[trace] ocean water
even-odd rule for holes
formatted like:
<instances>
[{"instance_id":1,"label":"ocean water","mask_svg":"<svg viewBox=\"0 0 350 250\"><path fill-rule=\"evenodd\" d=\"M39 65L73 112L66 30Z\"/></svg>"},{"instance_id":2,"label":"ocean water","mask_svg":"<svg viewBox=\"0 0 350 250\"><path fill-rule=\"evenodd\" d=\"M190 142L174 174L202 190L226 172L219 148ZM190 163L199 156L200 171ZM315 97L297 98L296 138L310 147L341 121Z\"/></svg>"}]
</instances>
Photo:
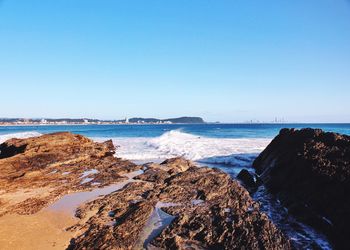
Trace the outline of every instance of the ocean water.
<instances>
[{"instance_id":1,"label":"ocean water","mask_svg":"<svg viewBox=\"0 0 350 250\"><path fill-rule=\"evenodd\" d=\"M350 124L177 124L163 125L97 125L21 126L0 126L0 143L13 137L22 138L36 136L43 134L61 131L68 131L84 135L97 141L112 139L117 148L116 156L134 161L138 163L143 163L152 161L159 162L167 158L179 156L195 161L200 165L219 168L228 173L234 178L241 169L245 168L254 171L251 167L252 163L259 153L266 147L282 128L319 128L325 131L335 132L350 135ZM252 197L260 202L262 211L266 213L281 230L291 238L294 246L300 249L333 249L326 237L313 229L295 219L279 201L277 197L272 196L262 185Z\"/></svg>"},{"instance_id":2,"label":"ocean water","mask_svg":"<svg viewBox=\"0 0 350 250\"><path fill-rule=\"evenodd\" d=\"M98 141L103 141L111 138L118 147L117 156L131 160L141 162L154 161L158 162L170 157L181 156L207 165L220 164L224 170L233 174L237 173L242 167L249 167L252 161L270 142L278 133L281 128L303 128L307 127L320 128L326 131L331 131L350 135L350 124L169 124L162 125L92 125L26 126L0 126L0 142L13 137L27 137L60 131L68 131L84 135Z\"/></svg>"}]
</instances>

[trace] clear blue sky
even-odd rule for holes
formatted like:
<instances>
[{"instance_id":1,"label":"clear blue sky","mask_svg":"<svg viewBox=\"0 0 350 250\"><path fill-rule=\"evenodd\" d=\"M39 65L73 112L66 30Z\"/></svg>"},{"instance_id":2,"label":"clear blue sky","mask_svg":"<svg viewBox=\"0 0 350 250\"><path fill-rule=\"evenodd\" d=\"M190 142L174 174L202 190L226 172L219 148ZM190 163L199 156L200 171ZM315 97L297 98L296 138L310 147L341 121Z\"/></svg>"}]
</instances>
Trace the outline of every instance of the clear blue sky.
<instances>
[{"instance_id":1,"label":"clear blue sky","mask_svg":"<svg viewBox=\"0 0 350 250\"><path fill-rule=\"evenodd\" d=\"M73 0L38 1L30 0L0 0L0 117L85 117L111 119L135 116L167 118L185 115L201 116L210 121L237 122L255 119L270 121L275 117L284 117L287 121L312 122L350 122L350 0L295 0L291 1L273 0L176 0L172 1L132 0L109 1Z\"/></svg>"}]
</instances>

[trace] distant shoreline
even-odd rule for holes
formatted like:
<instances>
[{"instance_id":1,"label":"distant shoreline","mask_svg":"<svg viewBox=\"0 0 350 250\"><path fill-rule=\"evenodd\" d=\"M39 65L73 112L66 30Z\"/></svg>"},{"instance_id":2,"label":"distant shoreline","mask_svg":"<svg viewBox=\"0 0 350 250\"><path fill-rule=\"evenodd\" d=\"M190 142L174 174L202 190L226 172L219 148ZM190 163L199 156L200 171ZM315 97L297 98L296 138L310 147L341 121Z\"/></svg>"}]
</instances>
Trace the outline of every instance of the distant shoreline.
<instances>
[{"instance_id":1,"label":"distant shoreline","mask_svg":"<svg viewBox=\"0 0 350 250\"><path fill-rule=\"evenodd\" d=\"M0 127L20 126L66 126L89 126L93 125L100 126L108 126L112 125L121 126L136 125L140 126L151 125L196 125L213 124L216 124L214 123L110 123L112 124L104 123L105 124L89 123L87 124L83 123L79 124L75 123L68 123L66 124L0 124ZM216 123L219 124L225 124L223 123Z\"/></svg>"},{"instance_id":2,"label":"distant shoreline","mask_svg":"<svg viewBox=\"0 0 350 250\"><path fill-rule=\"evenodd\" d=\"M345 125L350 124L350 122L338 122L340 123L332 122L314 122L316 123L309 122L305 123L303 122L299 122L277 123L243 123L245 122L239 123L217 123L206 122L204 123L110 123L112 124L104 123L99 124L95 123L77 123L55 124L30 124L32 123L24 124L0 124L0 127L23 127L30 126L34 127L35 126L39 127L52 126L92 126L90 125L97 126L128 126L132 125L143 126L160 125L158 126L165 125L175 126L178 125L290 125L297 124L302 125L327 124L331 125L334 124L341 124Z\"/></svg>"}]
</instances>

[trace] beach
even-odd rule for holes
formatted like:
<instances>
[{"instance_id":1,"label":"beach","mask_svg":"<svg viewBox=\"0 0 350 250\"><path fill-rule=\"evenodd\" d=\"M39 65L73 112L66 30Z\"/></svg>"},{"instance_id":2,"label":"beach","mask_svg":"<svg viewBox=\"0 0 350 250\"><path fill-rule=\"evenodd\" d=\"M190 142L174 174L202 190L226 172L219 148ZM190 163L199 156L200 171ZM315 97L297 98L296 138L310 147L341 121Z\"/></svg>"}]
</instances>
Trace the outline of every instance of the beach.
<instances>
[{"instance_id":1,"label":"beach","mask_svg":"<svg viewBox=\"0 0 350 250\"><path fill-rule=\"evenodd\" d=\"M74 225L85 223L90 217L85 215L77 218L74 211L87 202L97 199L98 195L109 195L114 192L121 189L137 176L151 169L155 169L151 163L158 164L169 158L180 157L190 160L199 167L208 166L212 168L217 168L229 174L234 180L244 168L254 173L252 166L254 159L270 144L272 139L267 136L279 128L277 125L252 132L256 129L247 125L240 128L233 126L227 128L228 125L209 125L209 128L204 125L181 125L183 127L174 129L173 125L141 126L134 127L130 125L127 130L117 131L121 126L114 127L94 126L84 126L79 127L73 126L64 129L85 134L89 134L92 141L103 144L106 140L111 139L110 143L117 146L113 154L118 159L116 163L125 165L114 178L110 178L109 174L103 166L99 167L87 162L57 170L57 164L45 168L45 171L36 171L27 174L28 184L32 186L25 191L22 180L22 189L18 191L0 194L0 198L3 202L2 209L3 215L0 219L0 224L13 223L17 225L16 221L21 221L25 225L18 231L16 226L3 228L0 234L9 250L15 243L11 240L7 240L7 235L17 235L30 229L34 229L35 235L27 234L29 238L37 238L44 222L50 225L47 231L48 238L42 244L43 249L50 245L61 249L64 244L68 244L66 239L77 237L82 229L73 231L66 230ZM296 219L288 213L281 213L284 209L276 198L272 197L267 190L263 188L252 194L253 199L261 204L260 209L270 216L269 217L297 246L302 247L314 244L327 248L331 248L326 237L318 231ZM13 137L32 139L45 134L55 129L59 130L63 126L49 127L29 127L25 128L7 127L6 135L2 129L0 137L0 143ZM31 197L42 198L43 200L38 207L34 206L33 213L25 214L21 212L25 207L17 205ZM350 130L350 125L340 124L336 125L332 124L331 129L342 131ZM7 214L8 209L15 208L22 215ZM55 180L62 182L64 187L51 184ZM134 176L125 177L125 174L130 171L136 171ZM39 179L38 185L31 183L32 178ZM123 163L123 161L133 162L134 166ZM83 213L95 213L94 209ZM115 137L117 133L124 136ZM75 147L83 147L80 143ZM189 130L196 131L189 134ZM44 185L46 190L40 189ZM23 242L28 241L23 237ZM34 189L33 184L38 189ZM17 230L17 234L12 233Z\"/></svg>"}]
</instances>

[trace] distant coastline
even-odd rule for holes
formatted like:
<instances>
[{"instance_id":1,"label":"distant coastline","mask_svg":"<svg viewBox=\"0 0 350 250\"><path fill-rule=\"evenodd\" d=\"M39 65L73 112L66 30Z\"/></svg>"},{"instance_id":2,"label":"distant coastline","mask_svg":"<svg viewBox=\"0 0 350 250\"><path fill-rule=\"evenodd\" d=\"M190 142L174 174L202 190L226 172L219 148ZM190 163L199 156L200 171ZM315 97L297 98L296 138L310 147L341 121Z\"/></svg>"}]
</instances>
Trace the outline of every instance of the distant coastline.
<instances>
[{"instance_id":1,"label":"distant coastline","mask_svg":"<svg viewBox=\"0 0 350 250\"><path fill-rule=\"evenodd\" d=\"M30 119L22 118L0 118L0 126L34 126L57 125L145 125L149 124L153 125L162 124L205 124L206 122L200 117L180 117L178 118L159 119L155 118L126 118L122 120L104 120L84 118L75 119L69 118L60 118L56 119L50 118L35 119L31 118Z\"/></svg>"}]
</instances>

